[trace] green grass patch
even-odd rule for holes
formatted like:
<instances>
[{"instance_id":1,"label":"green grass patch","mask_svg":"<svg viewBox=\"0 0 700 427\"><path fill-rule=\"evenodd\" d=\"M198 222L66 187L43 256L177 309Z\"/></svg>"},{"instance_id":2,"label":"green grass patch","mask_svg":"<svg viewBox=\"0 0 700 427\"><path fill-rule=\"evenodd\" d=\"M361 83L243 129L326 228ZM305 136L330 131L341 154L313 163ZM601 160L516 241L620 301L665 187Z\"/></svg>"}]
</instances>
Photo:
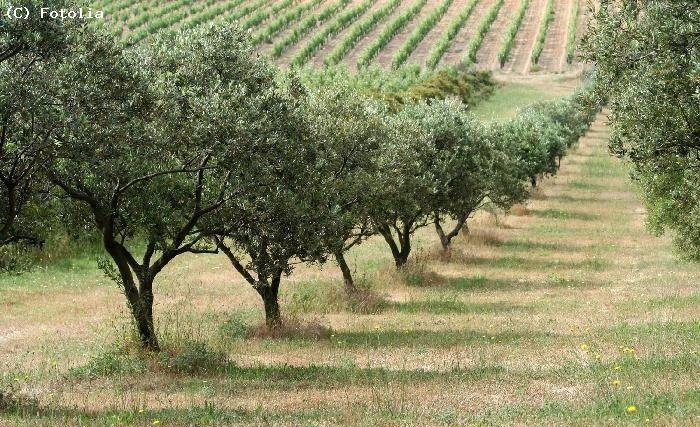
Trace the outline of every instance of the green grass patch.
<instances>
[{"instance_id":1,"label":"green grass patch","mask_svg":"<svg viewBox=\"0 0 700 427\"><path fill-rule=\"evenodd\" d=\"M591 221L598 220L601 216L594 214L590 214L582 212L578 212L565 210L555 209L550 208L550 209L537 210L533 210L532 213L536 216L540 218L554 219L571 220Z\"/></svg>"},{"instance_id":2,"label":"green grass patch","mask_svg":"<svg viewBox=\"0 0 700 427\"><path fill-rule=\"evenodd\" d=\"M537 101L552 100L558 98L559 94L531 85L519 83L509 83L500 87L488 100L477 105L472 110L476 117L485 120L502 120L514 118L521 109Z\"/></svg>"}]
</instances>

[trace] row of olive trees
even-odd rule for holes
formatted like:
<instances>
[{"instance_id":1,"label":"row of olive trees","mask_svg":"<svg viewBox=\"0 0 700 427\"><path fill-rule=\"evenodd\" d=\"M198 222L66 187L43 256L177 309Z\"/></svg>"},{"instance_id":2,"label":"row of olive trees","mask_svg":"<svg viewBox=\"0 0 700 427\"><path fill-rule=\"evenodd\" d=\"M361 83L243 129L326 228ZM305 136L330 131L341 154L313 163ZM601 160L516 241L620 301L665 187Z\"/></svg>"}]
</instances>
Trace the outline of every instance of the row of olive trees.
<instances>
[{"instance_id":1,"label":"row of olive trees","mask_svg":"<svg viewBox=\"0 0 700 427\"><path fill-rule=\"evenodd\" d=\"M600 80L599 95L610 100L610 118L612 133L609 149L617 155L629 159L634 165L633 177L639 184L648 212L648 225L658 233L671 230L677 251L684 258L700 261L700 32L700 2L692 0L667 1L603 0L592 16L584 46L585 58L595 62Z\"/></svg>"},{"instance_id":2,"label":"row of olive trees","mask_svg":"<svg viewBox=\"0 0 700 427\"><path fill-rule=\"evenodd\" d=\"M345 86L308 89L292 76L281 78L273 67L254 57L245 36L229 26L208 26L134 50L126 50L107 36L81 23L27 22L3 29L0 37L1 114L0 164L3 225L0 240L9 242L24 238L26 229L30 240L41 238L41 200L70 200L76 216L88 217L111 260L100 265L123 290L144 347L159 350L153 319L154 281L165 266L182 253L222 253L262 298L269 328L282 324L278 296L281 279L299 262L323 262L334 256L342 271L349 292L355 288L344 253L370 236L380 234L389 246L398 267L406 263L411 250L411 237L418 228L433 223L445 249L474 211L487 200L505 208L527 197L527 183L544 174L556 173L557 160L589 125L593 115L581 96L557 103L537 105L509 123L485 125L475 121L457 101L409 104L394 114L380 101L365 98ZM444 230L447 218L458 219L455 229Z\"/></svg>"}]
</instances>

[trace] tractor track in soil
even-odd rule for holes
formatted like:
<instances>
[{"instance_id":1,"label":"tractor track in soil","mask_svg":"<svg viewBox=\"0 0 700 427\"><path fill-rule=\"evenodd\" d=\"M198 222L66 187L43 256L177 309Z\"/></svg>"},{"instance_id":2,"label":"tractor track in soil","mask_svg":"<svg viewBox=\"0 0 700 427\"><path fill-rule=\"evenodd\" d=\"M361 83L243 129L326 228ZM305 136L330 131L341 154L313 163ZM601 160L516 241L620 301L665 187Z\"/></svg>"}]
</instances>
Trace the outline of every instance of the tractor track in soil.
<instances>
[{"instance_id":1,"label":"tractor track in soil","mask_svg":"<svg viewBox=\"0 0 700 427\"><path fill-rule=\"evenodd\" d=\"M532 64L531 57L534 45L536 40L540 25L543 19L546 5L546 0L532 0L525 15L523 22L516 36L515 44L511 52L511 58L504 66L503 71L524 74L528 73Z\"/></svg>"},{"instance_id":2,"label":"tractor track in soil","mask_svg":"<svg viewBox=\"0 0 700 427\"><path fill-rule=\"evenodd\" d=\"M428 0L422 9L400 30L393 37L378 53L372 62L384 68L390 69L392 66L392 60L395 53L400 48L417 25L442 2L440 0Z\"/></svg>"},{"instance_id":3,"label":"tractor track in soil","mask_svg":"<svg viewBox=\"0 0 700 427\"><path fill-rule=\"evenodd\" d=\"M555 3L555 14L554 19L550 25L545 42L543 51L538 64L542 69L551 72L560 72L564 70L566 63L566 50L569 22L571 18L572 6L572 0L557 0Z\"/></svg>"},{"instance_id":4,"label":"tractor track in soil","mask_svg":"<svg viewBox=\"0 0 700 427\"><path fill-rule=\"evenodd\" d=\"M500 10L496 19L487 33L483 41L482 45L477 53L477 59L476 64L477 68L484 70L492 70L501 68L498 58L498 53L503 44L506 31L518 9L520 2L519 0L506 0Z\"/></svg>"},{"instance_id":5,"label":"tractor track in soil","mask_svg":"<svg viewBox=\"0 0 700 427\"><path fill-rule=\"evenodd\" d=\"M452 41L449 47L439 62L439 66L454 65L460 63L465 53L465 49L475 33L479 24L484 18L486 14L496 0L481 0L475 7L470 16Z\"/></svg>"}]
</instances>

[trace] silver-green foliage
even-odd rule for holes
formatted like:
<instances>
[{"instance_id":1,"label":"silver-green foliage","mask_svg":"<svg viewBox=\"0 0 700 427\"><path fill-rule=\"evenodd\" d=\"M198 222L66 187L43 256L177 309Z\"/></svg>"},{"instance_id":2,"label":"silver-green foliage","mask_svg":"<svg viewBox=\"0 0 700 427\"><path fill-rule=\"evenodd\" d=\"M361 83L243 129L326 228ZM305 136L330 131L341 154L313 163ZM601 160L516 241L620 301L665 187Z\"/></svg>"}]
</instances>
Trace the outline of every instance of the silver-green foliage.
<instances>
[{"instance_id":1,"label":"silver-green foliage","mask_svg":"<svg viewBox=\"0 0 700 427\"><path fill-rule=\"evenodd\" d=\"M627 0L618 2L604 1L594 16L593 25L585 40L585 59L595 62L600 83L599 96L609 99L612 133L610 147L613 152L630 160L634 166L634 177L640 188L648 210L648 224L654 232L672 231L676 248L684 258L700 261L700 155L700 56L699 44L700 6L696 1L656 1L640 2Z\"/></svg>"}]
</instances>

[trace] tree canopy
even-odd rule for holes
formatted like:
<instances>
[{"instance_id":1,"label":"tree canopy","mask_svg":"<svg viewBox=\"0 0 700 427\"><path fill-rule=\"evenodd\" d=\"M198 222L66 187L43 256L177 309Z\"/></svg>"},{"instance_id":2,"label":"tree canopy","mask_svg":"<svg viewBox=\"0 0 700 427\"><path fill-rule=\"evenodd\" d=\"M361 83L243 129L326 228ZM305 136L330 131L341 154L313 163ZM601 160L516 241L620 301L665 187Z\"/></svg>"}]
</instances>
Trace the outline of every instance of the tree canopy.
<instances>
[{"instance_id":1,"label":"tree canopy","mask_svg":"<svg viewBox=\"0 0 700 427\"><path fill-rule=\"evenodd\" d=\"M611 151L630 160L634 166L634 178L641 187L648 210L648 222L651 228L660 234L666 229L672 230L676 247L683 257L700 261L700 30L700 4L695 1L614 1L604 0L595 14L586 41L586 58L595 62L600 96L609 99L612 134L610 146Z\"/></svg>"}]
</instances>

